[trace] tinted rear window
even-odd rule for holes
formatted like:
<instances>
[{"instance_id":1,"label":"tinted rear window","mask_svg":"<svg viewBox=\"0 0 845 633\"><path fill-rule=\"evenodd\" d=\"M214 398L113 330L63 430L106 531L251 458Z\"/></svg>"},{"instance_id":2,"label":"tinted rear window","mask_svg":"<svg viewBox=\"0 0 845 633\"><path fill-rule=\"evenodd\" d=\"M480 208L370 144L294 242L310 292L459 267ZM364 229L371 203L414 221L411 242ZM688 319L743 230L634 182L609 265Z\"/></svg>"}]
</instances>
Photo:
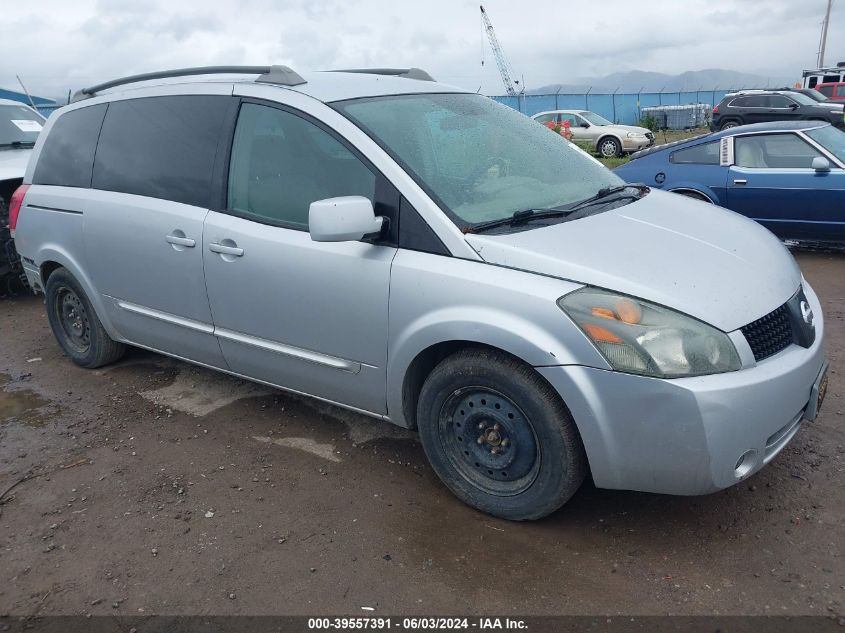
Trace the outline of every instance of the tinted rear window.
<instances>
[{"instance_id":1,"label":"tinted rear window","mask_svg":"<svg viewBox=\"0 0 845 633\"><path fill-rule=\"evenodd\" d=\"M747 96L743 97L739 97L733 100L729 105L733 107L765 107L767 98L766 96Z\"/></svg>"},{"instance_id":2,"label":"tinted rear window","mask_svg":"<svg viewBox=\"0 0 845 633\"><path fill-rule=\"evenodd\" d=\"M97 140L106 110L107 104L100 104L71 111L60 115L50 130L40 154L33 177L33 184L56 185L74 187L91 187L92 168Z\"/></svg>"},{"instance_id":3,"label":"tinted rear window","mask_svg":"<svg viewBox=\"0 0 845 633\"><path fill-rule=\"evenodd\" d=\"M204 207L209 205L212 171L226 110L232 98L224 96L166 96L111 102L103 124L94 167L93 188L140 195Z\"/></svg>"}]
</instances>

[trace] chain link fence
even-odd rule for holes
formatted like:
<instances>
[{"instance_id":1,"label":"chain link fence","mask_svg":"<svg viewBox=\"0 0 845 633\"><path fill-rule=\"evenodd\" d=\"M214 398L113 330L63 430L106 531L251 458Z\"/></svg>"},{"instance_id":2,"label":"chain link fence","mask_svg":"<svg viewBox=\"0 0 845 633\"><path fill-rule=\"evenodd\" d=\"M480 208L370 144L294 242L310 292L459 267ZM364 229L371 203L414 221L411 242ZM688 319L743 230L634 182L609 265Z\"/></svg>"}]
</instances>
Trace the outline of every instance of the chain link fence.
<instances>
[{"instance_id":1,"label":"chain link fence","mask_svg":"<svg viewBox=\"0 0 845 633\"><path fill-rule=\"evenodd\" d=\"M699 90L697 91L621 93L595 93L589 92L578 94L559 93L538 95L532 94L525 94L517 96L496 96L490 97L498 102L513 108L529 116L545 111L556 110L590 110L615 123L637 125L643 118L645 108L658 108L658 110L645 110L660 120L656 123L665 125L671 129L683 129L686 120L698 121L689 128L705 125L710 121L700 122L701 117L696 113L705 110L709 113L714 105L718 103L730 90ZM691 120L683 109L677 110L677 106L700 106L690 109L694 112ZM669 113L674 111L669 106L675 107L674 114L667 114L665 120L653 113L663 111Z\"/></svg>"}]
</instances>

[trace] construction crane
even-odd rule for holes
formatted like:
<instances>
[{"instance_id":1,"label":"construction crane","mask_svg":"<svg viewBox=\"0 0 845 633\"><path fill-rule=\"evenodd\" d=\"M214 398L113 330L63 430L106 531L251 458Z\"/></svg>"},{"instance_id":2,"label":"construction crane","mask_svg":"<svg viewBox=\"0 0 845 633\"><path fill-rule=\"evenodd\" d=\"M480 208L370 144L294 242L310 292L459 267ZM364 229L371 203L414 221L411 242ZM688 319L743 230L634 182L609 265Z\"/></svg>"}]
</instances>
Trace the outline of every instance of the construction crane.
<instances>
[{"instance_id":1,"label":"construction crane","mask_svg":"<svg viewBox=\"0 0 845 633\"><path fill-rule=\"evenodd\" d=\"M482 25L487 34L491 48L507 93L510 96L517 96L517 91L515 85L519 85L519 81L512 80L510 68L499 43L492 24L483 6L480 6Z\"/></svg>"}]
</instances>

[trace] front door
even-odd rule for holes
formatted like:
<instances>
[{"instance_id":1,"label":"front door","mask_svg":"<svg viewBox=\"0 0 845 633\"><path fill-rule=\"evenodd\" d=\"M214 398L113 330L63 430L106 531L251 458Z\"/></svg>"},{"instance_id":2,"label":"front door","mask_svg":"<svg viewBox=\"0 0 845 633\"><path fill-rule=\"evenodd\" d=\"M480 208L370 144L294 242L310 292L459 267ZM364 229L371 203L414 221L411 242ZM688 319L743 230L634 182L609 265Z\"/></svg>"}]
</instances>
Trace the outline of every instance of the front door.
<instances>
[{"instance_id":1,"label":"front door","mask_svg":"<svg viewBox=\"0 0 845 633\"><path fill-rule=\"evenodd\" d=\"M842 201L845 190L845 172L832 163L830 171L817 172L811 168L813 158L823 156L818 150L794 133L735 136L735 164L729 168L727 183L727 207L758 221L782 238L814 241L845 240L845 213Z\"/></svg>"},{"instance_id":2,"label":"front door","mask_svg":"<svg viewBox=\"0 0 845 633\"><path fill-rule=\"evenodd\" d=\"M218 339L232 372L374 413L385 414L388 300L391 263L397 249L369 241L332 243L313 242L308 231L308 210L311 202L344 195L362 195L376 202L377 183L381 177L343 143L316 122L295 111L259 103L244 102L241 106L230 158L227 211L208 213L204 233L204 256L207 289Z\"/></svg>"}]
</instances>

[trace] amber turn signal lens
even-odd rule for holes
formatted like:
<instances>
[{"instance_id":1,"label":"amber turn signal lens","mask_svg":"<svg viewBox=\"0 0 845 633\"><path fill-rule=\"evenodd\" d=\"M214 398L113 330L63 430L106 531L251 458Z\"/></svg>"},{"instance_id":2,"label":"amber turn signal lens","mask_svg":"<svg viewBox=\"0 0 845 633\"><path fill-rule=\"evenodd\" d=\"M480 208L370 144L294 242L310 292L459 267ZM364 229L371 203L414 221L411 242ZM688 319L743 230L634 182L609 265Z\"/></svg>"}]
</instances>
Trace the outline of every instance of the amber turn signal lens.
<instances>
[{"instance_id":1,"label":"amber turn signal lens","mask_svg":"<svg viewBox=\"0 0 845 633\"><path fill-rule=\"evenodd\" d=\"M616 301L615 306L619 319L624 322L630 324L637 324L641 322L642 318L642 309L637 303L629 299L622 298Z\"/></svg>"},{"instance_id":2,"label":"amber turn signal lens","mask_svg":"<svg viewBox=\"0 0 845 633\"><path fill-rule=\"evenodd\" d=\"M593 316L616 320L616 314L611 310L607 308L597 307L592 307L591 312Z\"/></svg>"},{"instance_id":3,"label":"amber turn signal lens","mask_svg":"<svg viewBox=\"0 0 845 633\"><path fill-rule=\"evenodd\" d=\"M622 339L604 327L593 324L584 324L584 329L589 336L596 342L615 343L622 343Z\"/></svg>"}]
</instances>

